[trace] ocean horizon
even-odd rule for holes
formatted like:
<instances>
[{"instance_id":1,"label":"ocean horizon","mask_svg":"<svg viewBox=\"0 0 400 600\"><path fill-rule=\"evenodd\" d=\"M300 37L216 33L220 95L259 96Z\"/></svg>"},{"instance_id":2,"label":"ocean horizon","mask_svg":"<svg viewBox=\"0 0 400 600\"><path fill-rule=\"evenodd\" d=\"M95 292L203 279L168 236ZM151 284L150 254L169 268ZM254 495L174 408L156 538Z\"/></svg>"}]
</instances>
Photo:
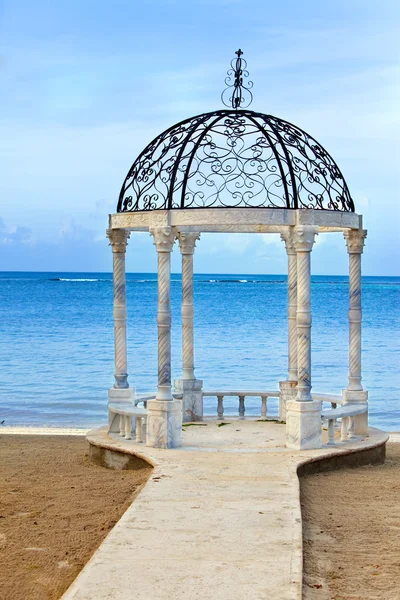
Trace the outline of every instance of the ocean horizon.
<instances>
[{"instance_id":1,"label":"ocean horizon","mask_svg":"<svg viewBox=\"0 0 400 600\"><path fill-rule=\"evenodd\" d=\"M3 342L0 347L1 372L0 421L9 426L95 427L107 423L107 389L113 385L114 359L113 336L113 295L112 272L14 272L0 272L0 329ZM194 277L195 317L195 356L196 376L204 381L203 389L278 389L279 381L287 377L287 275L215 274L196 273ZM399 359L400 316L399 309L400 277L363 276L362 281L363 305L363 385L369 392L370 424L388 431L400 430L398 399L400 386ZM312 383L314 392L339 393L348 383L348 276L312 275ZM127 273L128 343L128 361L129 383L140 392L155 392L157 383L157 275L153 273ZM180 312L181 278L180 273L171 273L172 337L172 363L173 379L181 376L181 323ZM256 414L260 400L247 398L246 415ZM207 398L204 405L206 414L216 414L217 399ZM237 412L237 399L225 400L226 412ZM277 415L277 399L268 399L269 412Z\"/></svg>"}]
</instances>

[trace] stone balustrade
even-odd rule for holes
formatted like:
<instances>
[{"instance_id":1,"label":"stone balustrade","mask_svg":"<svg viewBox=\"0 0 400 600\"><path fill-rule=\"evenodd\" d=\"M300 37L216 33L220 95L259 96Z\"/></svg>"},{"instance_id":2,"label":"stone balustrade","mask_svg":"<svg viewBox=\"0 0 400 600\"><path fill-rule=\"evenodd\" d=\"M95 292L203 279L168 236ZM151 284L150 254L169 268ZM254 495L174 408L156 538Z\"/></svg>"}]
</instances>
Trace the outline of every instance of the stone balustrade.
<instances>
[{"instance_id":1,"label":"stone balustrade","mask_svg":"<svg viewBox=\"0 0 400 600\"><path fill-rule=\"evenodd\" d=\"M267 418L267 401L268 397L274 397L279 398L281 392L277 391L248 391L240 390L234 391L231 390L227 391L203 391L202 393L203 397L216 397L218 402L217 409L217 420L224 420L224 397L236 397L239 399L238 414L239 419L245 419L245 401L246 397L257 397L261 398L260 415L263 418Z\"/></svg>"},{"instance_id":2,"label":"stone balustrade","mask_svg":"<svg viewBox=\"0 0 400 600\"><path fill-rule=\"evenodd\" d=\"M312 400L315 401L330 403L332 408L336 408L337 404L341 406L345 404L345 402L344 398L340 395L329 394L323 393L319 393L315 392L317 393L312 393Z\"/></svg>"},{"instance_id":3,"label":"stone balustrade","mask_svg":"<svg viewBox=\"0 0 400 600\"><path fill-rule=\"evenodd\" d=\"M323 407L321 411L321 427L324 422L328 422L328 438L327 445L333 445L357 439L355 433L356 417L362 414L368 410L367 405L354 404L352 405L346 404L345 399L342 395L329 394L316 392L312 394L312 400L331 405L328 409ZM119 435L127 440L134 439L138 444L146 440L147 402L155 399L156 393L135 394L134 402L130 403L125 402L109 404L109 410L111 415L119 419ZM220 390L216 391L202 391L202 397L217 397L217 420L223 421L225 417L224 397L238 397L238 409L237 414L229 415L229 418L245 419L246 407L246 398L260 398L261 400L259 416L263 419L274 418L268 414L267 402L269 397L280 398L280 392L273 390L264 391L244 390ZM340 427L340 441L335 440L335 430ZM173 398L177 400L182 399L182 394L174 393ZM338 420L342 420L339 427ZM258 415L252 414L252 418Z\"/></svg>"},{"instance_id":4,"label":"stone balustrade","mask_svg":"<svg viewBox=\"0 0 400 600\"><path fill-rule=\"evenodd\" d=\"M136 442L143 442L146 437L146 429L147 409L136 406L134 403L109 403L108 407L110 416L110 420L114 420L115 418L119 418L119 435L127 440L132 440L132 431L134 431Z\"/></svg>"},{"instance_id":5,"label":"stone balustrade","mask_svg":"<svg viewBox=\"0 0 400 600\"><path fill-rule=\"evenodd\" d=\"M368 410L367 405L350 405L343 405L339 408L333 408L326 410L323 409L321 415L322 421L328 421L328 440L327 445L335 445L338 443L335 439L335 425L338 419L341 419L341 428L340 443L353 440L358 439L355 433L355 417L362 414Z\"/></svg>"}]
</instances>

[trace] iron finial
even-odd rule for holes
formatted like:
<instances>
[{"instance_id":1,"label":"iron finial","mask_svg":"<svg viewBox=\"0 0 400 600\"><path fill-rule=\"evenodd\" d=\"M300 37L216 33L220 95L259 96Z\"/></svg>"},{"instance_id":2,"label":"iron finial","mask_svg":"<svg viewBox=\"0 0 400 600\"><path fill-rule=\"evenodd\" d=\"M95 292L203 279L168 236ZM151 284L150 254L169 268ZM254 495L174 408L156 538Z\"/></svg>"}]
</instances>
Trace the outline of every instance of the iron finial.
<instances>
[{"instance_id":1,"label":"iron finial","mask_svg":"<svg viewBox=\"0 0 400 600\"><path fill-rule=\"evenodd\" d=\"M239 48L235 53L238 57L231 60L231 67L228 71L225 80L226 88L221 95L221 97L223 104L236 110L240 108L246 108L251 104L253 97L252 92L250 91L253 86L253 82L249 80L244 86L244 78L249 78L249 73L247 69L247 64L246 60L242 58L243 51ZM229 91L233 88L232 92Z\"/></svg>"}]
</instances>

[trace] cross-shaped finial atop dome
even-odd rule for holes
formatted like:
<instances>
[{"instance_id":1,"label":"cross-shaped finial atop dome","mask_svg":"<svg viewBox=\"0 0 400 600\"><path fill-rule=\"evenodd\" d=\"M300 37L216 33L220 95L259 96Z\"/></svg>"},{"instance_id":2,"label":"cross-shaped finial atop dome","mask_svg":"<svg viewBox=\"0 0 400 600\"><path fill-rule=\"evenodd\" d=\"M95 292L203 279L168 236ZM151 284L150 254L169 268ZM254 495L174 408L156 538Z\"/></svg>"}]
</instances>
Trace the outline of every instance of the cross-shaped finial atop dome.
<instances>
[{"instance_id":1,"label":"cross-shaped finial atop dome","mask_svg":"<svg viewBox=\"0 0 400 600\"><path fill-rule=\"evenodd\" d=\"M242 108L246 108L252 103L253 96L250 90L253 86L253 81L248 81L246 86L243 79L248 77L249 73L247 70L247 62L242 58L243 52L240 48L234 53L238 56L231 61L231 67L228 71L225 80L227 87L223 92L221 98L225 106L231 107L236 110ZM230 92L230 88L234 88L231 94Z\"/></svg>"}]
</instances>

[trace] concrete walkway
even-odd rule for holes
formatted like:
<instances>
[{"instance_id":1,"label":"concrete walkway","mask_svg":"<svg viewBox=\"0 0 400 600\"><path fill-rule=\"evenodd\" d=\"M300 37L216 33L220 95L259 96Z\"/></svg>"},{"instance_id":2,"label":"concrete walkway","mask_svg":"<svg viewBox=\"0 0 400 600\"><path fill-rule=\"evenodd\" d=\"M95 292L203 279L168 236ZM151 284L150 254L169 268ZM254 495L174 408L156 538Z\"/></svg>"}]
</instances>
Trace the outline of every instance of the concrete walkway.
<instances>
[{"instance_id":1,"label":"concrete walkway","mask_svg":"<svg viewBox=\"0 0 400 600\"><path fill-rule=\"evenodd\" d=\"M151 477L142 492L110 533L61 600L173 600L177 599L226 600L300 600L302 592L302 530L297 465L314 458L351 451L355 444L298 453L284 448L284 426L274 423L237 421L220 428L213 421L204 426L189 426L184 433L184 448L177 450L160 450L145 448L132 442L132 453L142 456L156 465ZM103 431L96 430L88 436L97 445L115 450L122 444L116 437L114 441ZM365 448L384 443L388 436L377 430L370 430L370 435L362 444Z\"/></svg>"}]
</instances>

